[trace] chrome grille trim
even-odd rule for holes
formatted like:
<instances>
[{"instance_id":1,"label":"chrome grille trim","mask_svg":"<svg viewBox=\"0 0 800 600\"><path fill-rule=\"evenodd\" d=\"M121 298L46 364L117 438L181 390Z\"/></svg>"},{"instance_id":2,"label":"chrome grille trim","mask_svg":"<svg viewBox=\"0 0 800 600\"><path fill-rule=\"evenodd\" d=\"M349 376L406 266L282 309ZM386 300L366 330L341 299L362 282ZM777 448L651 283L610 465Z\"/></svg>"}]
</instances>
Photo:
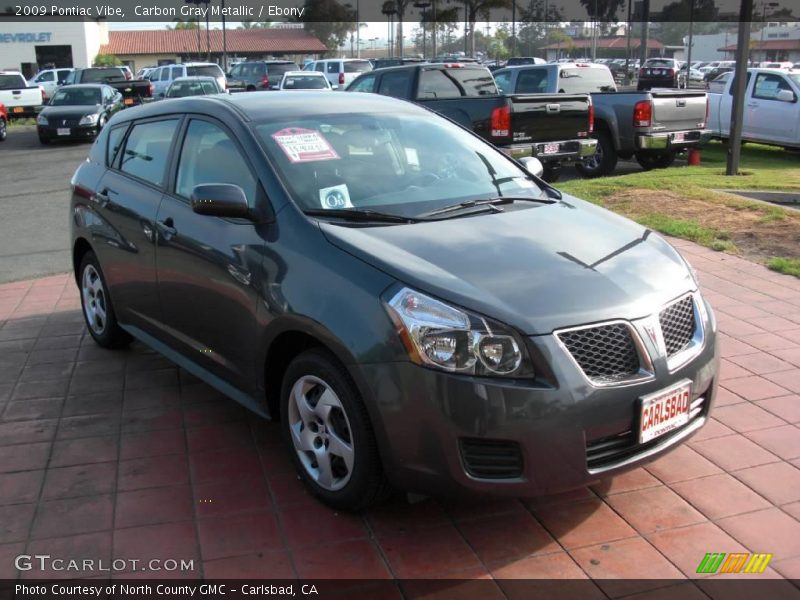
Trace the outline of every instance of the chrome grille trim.
<instances>
[{"instance_id":1,"label":"chrome grille trim","mask_svg":"<svg viewBox=\"0 0 800 600\"><path fill-rule=\"evenodd\" d=\"M561 329L554 331L554 337L559 345L590 384L596 387L623 386L643 382L654 378L654 370L650 357L638 332L629 321L622 320L610 321L575 327ZM574 348L569 347L571 342L567 339L570 334L592 331L599 331L613 328L618 329L622 327L629 336L632 346L629 350L635 354L638 360L638 368L605 376L595 375L587 371L590 365L581 363L581 359L575 355Z\"/></svg>"}]
</instances>

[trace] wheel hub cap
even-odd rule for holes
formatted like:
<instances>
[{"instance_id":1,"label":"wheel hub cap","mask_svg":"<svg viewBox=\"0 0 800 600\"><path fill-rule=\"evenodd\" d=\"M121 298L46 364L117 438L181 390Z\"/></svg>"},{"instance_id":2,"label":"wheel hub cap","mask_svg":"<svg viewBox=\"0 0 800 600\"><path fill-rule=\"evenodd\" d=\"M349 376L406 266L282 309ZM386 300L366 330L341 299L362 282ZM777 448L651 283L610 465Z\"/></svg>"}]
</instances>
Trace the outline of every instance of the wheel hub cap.
<instances>
[{"instance_id":1,"label":"wheel hub cap","mask_svg":"<svg viewBox=\"0 0 800 600\"><path fill-rule=\"evenodd\" d=\"M84 314L88 326L96 335L102 335L106 328L107 322L107 310L106 297L102 282L98 273L92 265L87 265L83 272L81 284L81 292L83 303Z\"/></svg>"}]
</instances>

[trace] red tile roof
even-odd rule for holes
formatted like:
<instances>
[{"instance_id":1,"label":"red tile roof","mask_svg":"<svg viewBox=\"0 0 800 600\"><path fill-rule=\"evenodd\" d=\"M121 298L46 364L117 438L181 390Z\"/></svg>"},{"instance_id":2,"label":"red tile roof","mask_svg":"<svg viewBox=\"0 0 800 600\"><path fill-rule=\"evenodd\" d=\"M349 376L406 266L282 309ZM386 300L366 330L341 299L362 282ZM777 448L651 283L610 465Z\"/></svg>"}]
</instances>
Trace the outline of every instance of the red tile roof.
<instances>
[{"instance_id":1,"label":"red tile roof","mask_svg":"<svg viewBox=\"0 0 800 600\"><path fill-rule=\"evenodd\" d=\"M766 40L762 42L755 40L751 41L751 50L800 50L800 39L786 39L782 40ZM736 43L719 49L717 51L735 51L737 47Z\"/></svg>"},{"instance_id":2,"label":"red tile roof","mask_svg":"<svg viewBox=\"0 0 800 600\"><path fill-rule=\"evenodd\" d=\"M552 43L543 47L543 49L561 49L563 50L571 48L591 48L591 38L579 38L577 39L572 39L571 42ZM615 37L613 38L597 38L597 48L610 49L624 49L628 46L626 37ZM660 49L665 46L659 41L649 37L647 47L651 49ZM632 37L630 41L631 48L639 48L641 39Z\"/></svg>"},{"instance_id":3,"label":"red tile roof","mask_svg":"<svg viewBox=\"0 0 800 600\"><path fill-rule=\"evenodd\" d=\"M325 45L313 35L302 29L269 29L243 30L233 29L227 31L227 53L259 53L266 54L321 53L327 51ZM106 54L125 55L172 54L192 54L198 51L197 30L144 30L142 31L109 31L109 43L101 47L100 52ZM210 34L211 53L219 53L223 52L223 37L221 29L211 29ZM200 52L206 53L206 33L203 29L200 33Z\"/></svg>"}]
</instances>

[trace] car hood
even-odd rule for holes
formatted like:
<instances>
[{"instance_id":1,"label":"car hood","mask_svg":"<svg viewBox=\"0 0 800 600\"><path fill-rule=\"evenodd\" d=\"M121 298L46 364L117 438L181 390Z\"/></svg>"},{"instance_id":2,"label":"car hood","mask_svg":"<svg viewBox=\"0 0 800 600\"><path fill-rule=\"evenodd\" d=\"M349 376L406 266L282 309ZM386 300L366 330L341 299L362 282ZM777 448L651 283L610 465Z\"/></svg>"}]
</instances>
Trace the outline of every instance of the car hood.
<instances>
[{"instance_id":1,"label":"car hood","mask_svg":"<svg viewBox=\"0 0 800 600\"><path fill-rule=\"evenodd\" d=\"M561 202L505 212L394 226L352 227L319 221L324 235L333 244L390 275L409 286L506 323L529 335L545 334L559 328L619 318L632 319L654 314L662 304L695 287L694 281L682 258L661 236L622 217L566 194Z\"/></svg>"},{"instance_id":2,"label":"car hood","mask_svg":"<svg viewBox=\"0 0 800 600\"><path fill-rule=\"evenodd\" d=\"M96 105L82 105L80 106L48 106L42 110L41 114L49 118L57 119L58 118L79 118L86 115L100 113L100 106Z\"/></svg>"}]
</instances>

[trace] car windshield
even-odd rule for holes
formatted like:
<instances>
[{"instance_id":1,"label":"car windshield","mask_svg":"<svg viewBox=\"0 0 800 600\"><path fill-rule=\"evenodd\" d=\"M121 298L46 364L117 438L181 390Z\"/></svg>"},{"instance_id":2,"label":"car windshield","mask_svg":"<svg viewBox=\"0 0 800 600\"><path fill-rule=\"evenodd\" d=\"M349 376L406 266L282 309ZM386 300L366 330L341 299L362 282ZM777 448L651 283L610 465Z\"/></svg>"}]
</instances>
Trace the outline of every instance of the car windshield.
<instances>
[{"instance_id":1,"label":"car windshield","mask_svg":"<svg viewBox=\"0 0 800 600\"><path fill-rule=\"evenodd\" d=\"M674 61L666 59L649 59L645 64L645 66L650 67L669 67L671 68L675 66Z\"/></svg>"},{"instance_id":2,"label":"car windshield","mask_svg":"<svg viewBox=\"0 0 800 600\"><path fill-rule=\"evenodd\" d=\"M23 77L17 74L0 74L0 90L17 89L26 88L27 84Z\"/></svg>"},{"instance_id":3,"label":"car windshield","mask_svg":"<svg viewBox=\"0 0 800 600\"><path fill-rule=\"evenodd\" d=\"M288 76L284 79L283 86L284 89L328 89L327 79L323 76L305 75Z\"/></svg>"},{"instance_id":4,"label":"car windshield","mask_svg":"<svg viewBox=\"0 0 800 600\"><path fill-rule=\"evenodd\" d=\"M357 60L353 61L344 61L344 73L356 73L367 72L372 70L371 64L367 61L360 61Z\"/></svg>"},{"instance_id":5,"label":"car windshield","mask_svg":"<svg viewBox=\"0 0 800 600\"><path fill-rule=\"evenodd\" d=\"M224 75L220 67L216 65L208 65L206 66L191 66L187 67L187 76L208 76L216 78Z\"/></svg>"},{"instance_id":6,"label":"car windshield","mask_svg":"<svg viewBox=\"0 0 800 600\"><path fill-rule=\"evenodd\" d=\"M86 83L106 81L110 79L124 79L125 76L122 70L117 68L109 68L105 69L92 69L84 71L81 78L81 82Z\"/></svg>"},{"instance_id":7,"label":"car windshield","mask_svg":"<svg viewBox=\"0 0 800 600\"><path fill-rule=\"evenodd\" d=\"M297 203L304 210L337 209L365 209L407 217L411 217L462 201L483 200L502 196L540 198L542 191L528 174L488 144L438 116L415 113L392 114L380 112L325 115L293 119L277 119L257 124L255 128L273 164Z\"/></svg>"},{"instance_id":8,"label":"car windshield","mask_svg":"<svg viewBox=\"0 0 800 600\"><path fill-rule=\"evenodd\" d=\"M295 71L299 70L298 64L291 63L269 63L267 66L267 71L270 78L278 78L274 81L278 82L283 74L289 71Z\"/></svg>"},{"instance_id":9,"label":"car windshield","mask_svg":"<svg viewBox=\"0 0 800 600\"><path fill-rule=\"evenodd\" d=\"M75 88L71 89L67 88L56 91L50 104L53 106L85 106L101 104L101 93L100 89L92 88Z\"/></svg>"}]
</instances>

